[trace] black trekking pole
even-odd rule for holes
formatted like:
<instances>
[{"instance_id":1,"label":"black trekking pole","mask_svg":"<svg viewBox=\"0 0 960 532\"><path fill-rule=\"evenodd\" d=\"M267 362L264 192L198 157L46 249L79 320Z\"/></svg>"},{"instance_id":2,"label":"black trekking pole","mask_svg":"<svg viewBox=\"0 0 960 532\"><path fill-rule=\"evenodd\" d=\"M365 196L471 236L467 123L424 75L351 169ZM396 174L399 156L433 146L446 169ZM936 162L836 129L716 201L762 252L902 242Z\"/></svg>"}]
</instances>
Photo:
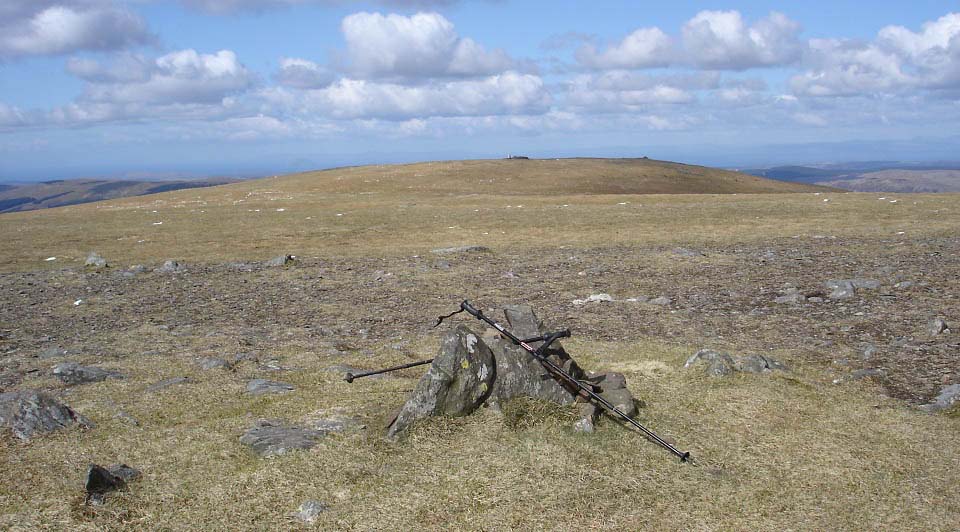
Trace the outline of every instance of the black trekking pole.
<instances>
[{"instance_id":1,"label":"black trekking pole","mask_svg":"<svg viewBox=\"0 0 960 532\"><path fill-rule=\"evenodd\" d=\"M344 380L349 383L352 383L355 379L384 373L408 368L426 364L432 363L434 359L420 361L406 364L392 367L378 370L374 370L355 374L348 372L344 375Z\"/></svg>"},{"instance_id":2,"label":"black trekking pole","mask_svg":"<svg viewBox=\"0 0 960 532\"><path fill-rule=\"evenodd\" d=\"M547 345L560 337L567 337L571 335L569 330L551 334L540 338L546 342L538 348L533 348L526 340L521 340L498 323L484 315L480 310L471 306L465 299L461 304L460 310L439 319L438 324L445 318L460 312L465 311L491 326L537 359L554 373L587 395L609 411L616 414L622 419L640 430L656 443L679 457L681 462L687 462L690 458L690 452L682 452L642 425L595 392L592 388L567 373L561 368L549 360L543 353Z\"/></svg>"}]
</instances>

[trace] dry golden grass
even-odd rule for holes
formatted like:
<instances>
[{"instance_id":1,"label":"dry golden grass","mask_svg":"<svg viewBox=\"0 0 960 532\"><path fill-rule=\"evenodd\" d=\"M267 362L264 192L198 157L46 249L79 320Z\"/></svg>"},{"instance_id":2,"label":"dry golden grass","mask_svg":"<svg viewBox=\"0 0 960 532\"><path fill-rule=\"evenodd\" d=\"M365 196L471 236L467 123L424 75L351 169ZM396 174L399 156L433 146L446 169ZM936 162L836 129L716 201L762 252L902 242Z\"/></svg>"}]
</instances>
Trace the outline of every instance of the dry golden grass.
<instances>
[{"instance_id":1,"label":"dry golden grass","mask_svg":"<svg viewBox=\"0 0 960 532\"><path fill-rule=\"evenodd\" d=\"M572 432L570 411L523 402L508 406L503 416L488 411L456 420L437 419L421 424L400 444L383 443L376 428L387 405L397 405L416 381L412 377L345 384L336 375L314 369L282 376L299 388L291 394L254 398L242 394L243 384L252 374L195 373L186 357L173 357L162 369L143 364L120 364L133 378L74 388L68 400L99 423L95 431L66 431L23 444L4 439L0 451L4 470L20 479L0 489L0 526L16 529L273 529L299 526L290 514L303 499L317 499L331 505L316 525L316 529L466 529L797 529L951 529L960 517L955 490L960 480L959 418L923 415L866 387L833 387L812 368L801 368L792 374L714 379L678 369L689 352L662 344L567 343L587 367L657 367L656 371L626 371L632 390L647 401L640 420L694 454L695 465L681 465L668 453L607 419L592 436ZM311 450L260 461L238 444L237 437L260 416L300 420L314 411L341 406L362 411L371 427L366 434L330 437ZM101 508L82 507L81 479L86 463L123 461L141 468L145 476ZM195 375L196 383L151 394L141 392L147 382L187 373ZM138 428L111 417L117 404L142 422ZM50 385L48 376L25 385Z\"/></svg>"}]
</instances>

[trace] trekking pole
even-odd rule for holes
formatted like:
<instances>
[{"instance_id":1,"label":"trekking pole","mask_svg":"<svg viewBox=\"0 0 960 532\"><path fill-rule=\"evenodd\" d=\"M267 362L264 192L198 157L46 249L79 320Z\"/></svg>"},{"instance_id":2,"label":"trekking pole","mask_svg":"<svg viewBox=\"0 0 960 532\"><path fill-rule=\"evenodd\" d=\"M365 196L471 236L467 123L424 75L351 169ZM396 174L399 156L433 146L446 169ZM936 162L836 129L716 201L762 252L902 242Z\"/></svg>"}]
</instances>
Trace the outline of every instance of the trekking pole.
<instances>
[{"instance_id":1,"label":"trekking pole","mask_svg":"<svg viewBox=\"0 0 960 532\"><path fill-rule=\"evenodd\" d=\"M569 337L571 331L567 330L547 335L547 338L541 338L546 341L539 349L533 348L528 342L517 337L498 323L484 315L480 310L474 307L465 299L461 304L460 310L439 319L438 324L444 318L460 312L465 311L494 328L537 359L555 374L559 376L596 401L607 410L615 414L641 431L656 443L678 456L681 462L689 462L690 452L682 452L642 425L595 392L590 387L567 373L561 368L549 360L543 353L548 344L560 337Z\"/></svg>"},{"instance_id":2,"label":"trekking pole","mask_svg":"<svg viewBox=\"0 0 960 532\"><path fill-rule=\"evenodd\" d=\"M426 364L432 363L434 359L420 361L406 364L392 367L378 370L373 370L356 374L348 372L344 375L344 380L349 383L352 383L355 379L399 370Z\"/></svg>"}]
</instances>

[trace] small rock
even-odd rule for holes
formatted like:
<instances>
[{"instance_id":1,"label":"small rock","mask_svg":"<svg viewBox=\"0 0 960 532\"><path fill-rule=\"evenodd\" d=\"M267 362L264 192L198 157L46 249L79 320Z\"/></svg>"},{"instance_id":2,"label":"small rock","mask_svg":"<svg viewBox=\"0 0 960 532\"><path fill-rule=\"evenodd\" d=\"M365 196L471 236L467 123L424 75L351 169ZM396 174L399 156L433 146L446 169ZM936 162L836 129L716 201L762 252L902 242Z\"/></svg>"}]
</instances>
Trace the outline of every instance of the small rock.
<instances>
[{"instance_id":1,"label":"small rock","mask_svg":"<svg viewBox=\"0 0 960 532\"><path fill-rule=\"evenodd\" d=\"M108 370L93 366L82 366L73 362L65 362L54 367L52 373L62 382L68 385L75 385L102 381L109 378L118 379L124 379L123 375L116 371Z\"/></svg>"},{"instance_id":2,"label":"small rock","mask_svg":"<svg viewBox=\"0 0 960 532\"><path fill-rule=\"evenodd\" d=\"M863 369L857 370L846 376L833 381L834 384L839 384L843 382L847 382L858 381L866 379L884 379L886 375L883 370L875 368L869 368L867 369Z\"/></svg>"},{"instance_id":3,"label":"small rock","mask_svg":"<svg viewBox=\"0 0 960 532\"><path fill-rule=\"evenodd\" d=\"M444 270L450 269L451 265L448 261L444 260L438 260L433 263L433 267L437 269Z\"/></svg>"},{"instance_id":4,"label":"small rock","mask_svg":"<svg viewBox=\"0 0 960 532\"><path fill-rule=\"evenodd\" d=\"M188 383L191 381L188 377L175 377L160 381L151 385L146 388L145 392L155 392L173 386Z\"/></svg>"},{"instance_id":5,"label":"small rock","mask_svg":"<svg viewBox=\"0 0 960 532\"><path fill-rule=\"evenodd\" d=\"M181 273L186 271L186 267L182 264L175 260L166 260L163 265L155 270L155 272L160 273Z\"/></svg>"},{"instance_id":6,"label":"small rock","mask_svg":"<svg viewBox=\"0 0 960 532\"><path fill-rule=\"evenodd\" d=\"M320 502L315 500L309 500L302 503L299 507L296 516L302 522L309 524L313 524L317 519L320 513L329 510L327 506Z\"/></svg>"},{"instance_id":7,"label":"small rock","mask_svg":"<svg viewBox=\"0 0 960 532\"><path fill-rule=\"evenodd\" d=\"M68 354L68 351L58 346L52 346L44 349L39 352L37 356L42 359L53 358L57 358L65 356Z\"/></svg>"},{"instance_id":8,"label":"small rock","mask_svg":"<svg viewBox=\"0 0 960 532\"><path fill-rule=\"evenodd\" d=\"M907 289L913 286L915 284L911 281L902 281L895 284L893 288L900 290Z\"/></svg>"},{"instance_id":9,"label":"small rock","mask_svg":"<svg viewBox=\"0 0 960 532\"><path fill-rule=\"evenodd\" d=\"M36 433L46 433L76 425L86 428L91 428L95 426L91 421L76 412L68 406L61 403L45 392L34 390L25 390L0 394L0 425L10 428L14 436L22 440L28 440Z\"/></svg>"},{"instance_id":10,"label":"small rock","mask_svg":"<svg viewBox=\"0 0 960 532\"><path fill-rule=\"evenodd\" d=\"M877 347L871 344L867 344L862 350L861 355L862 360L867 361L872 359L876 354L878 350Z\"/></svg>"},{"instance_id":11,"label":"small rock","mask_svg":"<svg viewBox=\"0 0 960 532\"><path fill-rule=\"evenodd\" d=\"M927 331L930 336L936 336L950 331L949 325L943 319L938 317L930 321L927 325Z\"/></svg>"},{"instance_id":12,"label":"small rock","mask_svg":"<svg viewBox=\"0 0 960 532\"><path fill-rule=\"evenodd\" d=\"M121 410L116 413L114 417L128 424L135 426L139 426L139 422L136 418L124 411Z\"/></svg>"},{"instance_id":13,"label":"small rock","mask_svg":"<svg viewBox=\"0 0 960 532\"><path fill-rule=\"evenodd\" d=\"M324 434L333 433L358 432L366 429L366 425L357 417L351 414L347 409L338 407L330 409L318 411L308 415L304 421L306 426L324 433Z\"/></svg>"},{"instance_id":14,"label":"small rock","mask_svg":"<svg viewBox=\"0 0 960 532\"><path fill-rule=\"evenodd\" d=\"M935 412L949 408L960 400L960 384L952 384L941 389L940 394L929 404L920 406L920 408L928 412Z\"/></svg>"},{"instance_id":15,"label":"small rock","mask_svg":"<svg viewBox=\"0 0 960 532\"><path fill-rule=\"evenodd\" d=\"M773 371L788 371L787 366L777 360L761 355L747 355L745 356L734 358L735 368L739 371L753 373L767 373Z\"/></svg>"},{"instance_id":16,"label":"small rock","mask_svg":"<svg viewBox=\"0 0 960 532\"><path fill-rule=\"evenodd\" d=\"M108 267L107 261L101 256L95 252L91 252L87 257L84 264L86 268L87 267L94 269L100 269Z\"/></svg>"},{"instance_id":17,"label":"small rock","mask_svg":"<svg viewBox=\"0 0 960 532\"><path fill-rule=\"evenodd\" d=\"M684 364L684 368L690 368L696 364L702 362L706 363L705 374L712 376L724 376L732 374L735 370L735 364L732 357L727 354L708 349L701 349L689 358Z\"/></svg>"},{"instance_id":18,"label":"small rock","mask_svg":"<svg viewBox=\"0 0 960 532\"><path fill-rule=\"evenodd\" d=\"M785 294L775 298L775 303L782 304L794 304L803 303L807 298L795 288L791 288L786 290Z\"/></svg>"},{"instance_id":19,"label":"small rock","mask_svg":"<svg viewBox=\"0 0 960 532\"><path fill-rule=\"evenodd\" d=\"M93 463L89 465L85 479L85 487L87 498L87 503L99 505L105 503L105 496L108 492L124 489L128 483L140 477L141 472L124 464L116 464L106 468Z\"/></svg>"},{"instance_id":20,"label":"small rock","mask_svg":"<svg viewBox=\"0 0 960 532\"><path fill-rule=\"evenodd\" d=\"M881 285L880 281L872 279L862 278L850 279L850 283L857 289L878 289Z\"/></svg>"},{"instance_id":21,"label":"small rock","mask_svg":"<svg viewBox=\"0 0 960 532\"><path fill-rule=\"evenodd\" d=\"M671 304L672 300L665 296L661 296L650 300L647 302L653 305L663 306L667 306Z\"/></svg>"},{"instance_id":22,"label":"small rock","mask_svg":"<svg viewBox=\"0 0 960 532\"><path fill-rule=\"evenodd\" d=\"M840 300L852 298L855 294L855 288L852 282L848 280L829 280L824 283L825 287L831 290L830 294L826 296L833 300Z\"/></svg>"},{"instance_id":23,"label":"small rock","mask_svg":"<svg viewBox=\"0 0 960 532\"><path fill-rule=\"evenodd\" d=\"M199 360L198 364L203 370L222 369L232 369L232 365L224 359L215 357L204 357Z\"/></svg>"},{"instance_id":24,"label":"small rock","mask_svg":"<svg viewBox=\"0 0 960 532\"><path fill-rule=\"evenodd\" d=\"M265 266L270 267L282 267L291 265L296 262L296 257L293 255L281 255L267 261L266 260Z\"/></svg>"},{"instance_id":25,"label":"small rock","mask_svg":"<svg viewBox=\"0 0 960 532\"><path fill-rule=\"evenodd\" d=\"M325 434L320 431L288 424L281 420L260 419L255 426L247 430L240 438L240 443L249 447L257 454L262 457L269 457L284 454L292 450L312 448Z\"/></svg>"},{"instance_id":26,"label":"small rock","mask_svg":"<svg viewBox=\"0 0 960 532\"><path fill-rule=\"evenodd\" d=\"M681 247L673 249L673 254L680 256L689 257L701 257L706 255L701 252Z\"/></svg>"},{"instance_id":27,"label":"small rock","mask_svg":"<svg viewBox=\"0 0 960 532\"><path fill-rule=\"evenodd\" d=\"M260 395L274 393L285 393L296 389L292 385L280 382L263 379L254 379L249 381L246 388L247 393L254 395Z\"/></svg>"},{"instance_id":28,"label":"small rock","mask_svg":"<svg viewBox=\"0 0 960 532\"><path fill-rule=\"evenodd\" d=\"M467 245L465 246L441 248L431 250L432 253L440 255L463 253L473 253L490 252L490 249L484 246L476 245Z\"/></svg>"},{"instance_id":29,"label":"small rock","mask_svg":"<svg viewBox=\"0 0 960 532\"><path fill-rule=\"evenodd\" d=\"M614 298L608 294L604 293L599 293L588 296L586 299L579 299L572 302L575 305L582 305L587 303L598 302L610 302L614 301Z\"/></svg>"}]
</instances>

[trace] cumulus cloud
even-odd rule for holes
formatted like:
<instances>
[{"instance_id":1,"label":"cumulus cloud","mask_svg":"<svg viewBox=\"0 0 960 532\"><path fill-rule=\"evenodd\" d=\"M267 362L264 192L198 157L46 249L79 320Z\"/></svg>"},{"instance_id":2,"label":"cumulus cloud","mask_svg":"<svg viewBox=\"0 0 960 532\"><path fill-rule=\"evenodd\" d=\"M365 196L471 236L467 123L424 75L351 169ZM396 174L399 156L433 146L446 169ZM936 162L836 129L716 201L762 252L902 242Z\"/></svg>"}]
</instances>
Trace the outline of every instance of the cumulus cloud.
<instances>
[{"instance_id":1,"label":"cumulus cloud","mask_svg":"<svg viewBox=\"0 0 960 532\"><path fill-rule=\"evenodd\" d=\"M23 111L16 107L10 106L0 102L0 128L14 127L23 125L27 123L27 117Z\"/></svg>"},{"instance_id":2,"label":"cumulus cloud","mask_svg":"<svg viewBox=\"0 0 960 532\"><path fill-rule=\"evenodd\" d=\"M288 7L298 5L321 5L331 6L348 4L348 0L180 0L186 7L214 14L228 14L247 11L257 12ZM381 0L374 2L388 7L407 8L416 8L420 9L446 6L456 3L457 0Z\"/></svg>"},{"instance_id":3,"label":"cumulus cloud","mask_svg":"<svg viewBox=\"0 0 960 532\"><path fill-rule=\"evenodd\" d=\"M145 43L152 39L143 20L131 11L106 0L5 0L0 6L0 60L29 56L65 54L81 50L114 50Z\"/></svg>"},{"instance_id":4,"label":"cumulus cloud","mask_svg":"<svg viewBox=\"0 0 960 532\"><path fill-rule=\"evenodd\" d=\"M418 13L412 16L361 12L346 17L341 25L347 47L348 69L356 75L366 77L480 76L502 72L513 67L514 63L503 50L488 51L471 39L458 37L452 23L438 13Z\"/></svg>"},{"instance_id":5,"label":"cumulus cloud","mask_svg":"<svg viewBox=\"0 0 960 532\"><path fill-rule=\"evenodd\" d=\"M636 69L667 66L675 60L675 53L673 41L668 35L657 27L637 29L621 41L600 52L591 44L584 45L576 52L576 58L581 65L595 69Z\"/></svg>"},{"instance_id":6,"label":"cumulus cloud","mask_svg":"<svg viewBox=\"0 0 960 532\"><path fill-rule=\"evenodd\" d=\"M689 61L699 67L715 69L743 70L748 68L778 66L794 63L801 57L802 47L799 37L800 25L782 14L774 12L749 27L738 11L701 11L682 27L683 45Z\"/></svg>"},{"instance_id":7,"label":"cumulus cloud","mask_svg":"<svg viewBox=\"0 0 960 532\"><path fill-rule=\"evenodd\" d=\"M919 33L900 26L888 26L879 31L876 39L868 42L839 39L812 39L805 62L807 69L791 79L791 86L795 94L807 96L849 96L899 93L920 90L944 91L947 95L960 88L960 13L950 13L934 21L925 23Z\"/></svg>"},{"instance_id":8,"label":"cumulus cloud","mask_svg":"<svg viewBox=\"0 0 960 532\"><path fill-rule=\"evenodd\" d=\"M287 109L296 114L318 114L337 119L352 119L373 118L391 120L404 120L443 116L477 116L542 113L548 110L551 99L540 77L511 71L477 80L465 80L414 86L345 78L337 81L326 88L294 92L281 89L264 90L259 95L269 104Z\"/></svg>"},{"instance_id":9,"label":"cumulus cloud","mask_svg":"<svg viewBox=\"0 0 960 532\"><path fill-rule=\"evenodd\" d=\"M677 77L661 77L634 75L622 71L600 75L583 75L575 77L567 85L566 102L574 107L606 112L637 110L655 104L686 104L695 101L695 95L684 87L693 88L697 85L694 78L684 79Z\"/></svg>"},{"instance_id":10,"label":"cumulus cloud","mask_svg":"<svg viewBox=\"0 0 960 532\"><path fill-rule=\"evenodd\" d=\"M333 73L326 68L313 62L304 59L294 58L282 58L280 64L280 68L275 77L280 84L286 86L301 89L320 88L328 85L333 81L334 77Z\"/></svg>"}]
</instances>

